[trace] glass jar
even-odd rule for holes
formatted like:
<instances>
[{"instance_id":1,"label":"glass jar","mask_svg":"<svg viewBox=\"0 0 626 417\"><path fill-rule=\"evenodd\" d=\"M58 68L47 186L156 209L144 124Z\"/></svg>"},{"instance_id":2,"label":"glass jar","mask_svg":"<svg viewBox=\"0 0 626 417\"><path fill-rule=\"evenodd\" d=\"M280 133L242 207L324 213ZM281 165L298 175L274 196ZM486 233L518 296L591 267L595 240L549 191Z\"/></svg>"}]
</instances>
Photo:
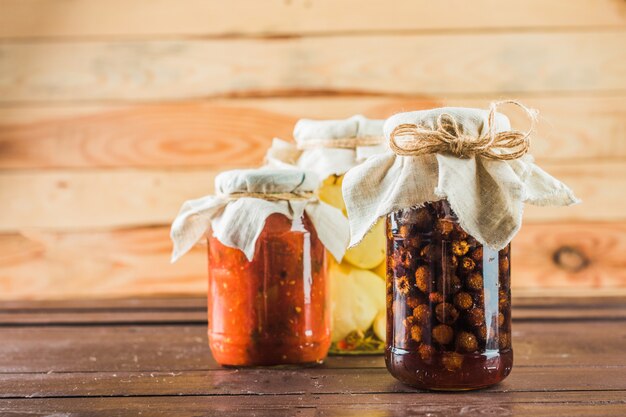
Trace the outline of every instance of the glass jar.
<instances>
[{"instance_id":1,"label":"glass jar","mask_svg":"<svg viewBox=\"0 0 626 417\"><path fill-rule=\"evenodd\" d=\"M333 316L331 354L383 354L385 345L386 318L384 292L386 241L385 237L384 222L380 221L366 236L360 244L347 250L342 261L338 266L334 261L330 263L329 277L331 281L332 312ZM323 182L318 191L320 200L342 210L345 216L346 211L342 193L342 185L343 175L331 175Z\"/></svg>"},{"instance_id":2,"label":"glass jar","mask_svg":"<svg viewBox=\"0 0 626 417\"><path fill-rule=\"evenodd\" d=\"M422 207L401 210L387 215L387 339L385 357L387 367L391 374L404 383L421 389L442 390L468 390L486 387L502 381L511 371L513 360L511 344L510 261L510 245L498 252L480 244L461 228L447 201L443 200Z\"/></svg>"},{"instance_id":3,"label":"glass jar","mask_svg":"<svg viewBox=\"0 0 626 417\"><path fill-rule=\"evenodd\" d=\"M210 233L208 238L209 276L208 300L209 344L214 357L220 365L241 366L262 366L292 364L320 364L326 356L330 345L330 320L327 284L326 250L319 239L312 223L306 215L302 218L300 227L294 230L291 219L276 213L269 216L257 241L253 260L249 262L241 250L225 246Z\"/></svg>"}]
</instances>

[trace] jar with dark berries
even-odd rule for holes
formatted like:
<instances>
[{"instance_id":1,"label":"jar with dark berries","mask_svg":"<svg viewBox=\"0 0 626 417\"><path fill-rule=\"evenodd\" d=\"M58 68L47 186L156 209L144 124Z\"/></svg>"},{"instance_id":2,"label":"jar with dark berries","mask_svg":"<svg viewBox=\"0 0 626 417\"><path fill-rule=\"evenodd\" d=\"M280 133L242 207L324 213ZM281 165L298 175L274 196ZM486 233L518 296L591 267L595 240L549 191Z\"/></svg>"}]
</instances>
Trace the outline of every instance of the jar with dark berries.
<instances>
[{"instance_id":1,"label":"jar with dark berries","mask_svg":"<svg viewBox=\"0 0 626 417\"><path fill-rule=\"evenodd\" d=\"M512 368L510 280L510 244L499 252L484 246L464 231L446 200L428 203L420 208L409 208L390 213L387 218L387 330L386 365L391 374L404 383L418 388L436 390L466 390L482 388L498 383L508 376Z\"/></svg>"},{"instance_id":2,"label":"jar with dark berries","mask_svg":"<svg viewBox=\"0 0 626 417\"><path fill-rule=\"evenodd\" d=\"M532 157L528 155L536 112L515 101L493 102L487 110L451 107L400 113L386 120L383 128L390 152L369 158L345 173L342 189L350 226L350 246L357 245L380 219L386 219L387 248L386 277L387 332L385 349L387 368L400 381L418 388L436 390L468 390L486 387L504 380L512 369L510 273L511 263L510 243L521 227L524 204L567 206L580 203L571 189L534 164ZM512 128L510 120L496 109L502 105L514 105L530 118L531 126L526 132Z\"/></svg>"}]
</instances>

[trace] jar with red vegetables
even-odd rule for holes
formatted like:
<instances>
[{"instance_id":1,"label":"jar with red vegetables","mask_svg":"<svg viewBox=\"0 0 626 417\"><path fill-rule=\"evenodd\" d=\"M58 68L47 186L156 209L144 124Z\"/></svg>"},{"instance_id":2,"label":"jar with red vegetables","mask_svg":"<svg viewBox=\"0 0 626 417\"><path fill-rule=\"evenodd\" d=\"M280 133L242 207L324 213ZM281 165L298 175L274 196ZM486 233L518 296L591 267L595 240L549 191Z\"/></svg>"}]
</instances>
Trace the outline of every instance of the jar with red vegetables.
<instances>
[{"instance_id":1,"label":"jar with red vegetables","mask_svg":"<svg viewBox=\"0 0 626 417\"><path fill-rule=\"evenodd\" d=\"M282 214L275 213L269 216L257 240L252 260L248 261L241 250L226 246L213 236L208 237L209 283L208 320L209 324L209 343L214 357L220 364L235 365L265 365L305 363L318 363L324 359L330 345L330 316L327 304L327 290L326 255L325 250L310 219L305 214L299 230L292 232L292 221Z\"/></svg>"},{"instance_id":2,"label":"jar with red vegetables","mask_svg":"<svg viewBox=\"0 0 626 417\"><path fill-rule=\"evenodd\" d=\"M568 187L539 168L527 154L532 127L528 132L512 131L508 118L496 110L499 102L487 110L456 108L445 108L397 114L387 120L384 128L390 151L372 158L345 174L343 188L351 231L351 245L357 244L378 219L385 219L387 238L387 279L386 283L387 329L385 360L390 373L405 384L418 388L436 390L467 390L483 388L500 382L511 372L513 361L511 330L511 240L520 228L524 202L542 205L571 205L579 201ZM510 102L520 107L534 120L534 113L516 102Z\"/></svg>"},{"instance_id":3,"label":"jar with red vegetables","mask_svg":"<svg viewBox=\"0 0 626 417\"><path fill-rule=\"evenodd\" d=\"M210 348L216 361L224 366L258 366L319 364L326 357L330 344L330 316L327 269L327 247L324 242L331 242L329 250L341 258L347 236L347 227L339 211L318 201L311 193L317 181L313 174L295 170L242 170L223 173L216 180L217 195L185 203L172 229L176 258L185 252L182 242L194 242L206 233L208 244L209 277L208 296L208 331ZM345 241L338 243L331 233L343 234ZM318 231L316 225L322 225Z\"/></svg>"}]
</instances>

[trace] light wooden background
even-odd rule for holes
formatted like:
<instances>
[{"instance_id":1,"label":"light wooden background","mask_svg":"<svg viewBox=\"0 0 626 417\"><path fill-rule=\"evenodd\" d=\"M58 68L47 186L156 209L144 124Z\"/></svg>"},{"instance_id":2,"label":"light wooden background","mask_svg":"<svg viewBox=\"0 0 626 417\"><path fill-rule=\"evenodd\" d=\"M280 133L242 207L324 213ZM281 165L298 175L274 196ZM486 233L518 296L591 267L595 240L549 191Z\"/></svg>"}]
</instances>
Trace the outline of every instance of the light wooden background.
<instances>
[{"instance_id":1,"label":"light wooden background","mask_svg":"<svg viewBox=\"0 0 626 417\"><path fill-rule=\"evenodd\" d=\"M623 0L441 0L371 1L361 0L104 0L0 0L0 299L99 297L205 292L206 258L201 247L175 265L169 265L168 225L185 199L211 193L214 174L226 168L258 165L273 136L288 138L298 117L337 118L359 113L382 118L397 112L449 104L485 107L492 98L515 98L541 110L542 120L532 151L544 168L569 184L584 201L584 205L563 209L527 207L523 232L514 240L514 283L518 294L624 294L626 289L626 5ZM522 116L513 112L514 123L524 128Z\"/></svg>"}]
</instances>

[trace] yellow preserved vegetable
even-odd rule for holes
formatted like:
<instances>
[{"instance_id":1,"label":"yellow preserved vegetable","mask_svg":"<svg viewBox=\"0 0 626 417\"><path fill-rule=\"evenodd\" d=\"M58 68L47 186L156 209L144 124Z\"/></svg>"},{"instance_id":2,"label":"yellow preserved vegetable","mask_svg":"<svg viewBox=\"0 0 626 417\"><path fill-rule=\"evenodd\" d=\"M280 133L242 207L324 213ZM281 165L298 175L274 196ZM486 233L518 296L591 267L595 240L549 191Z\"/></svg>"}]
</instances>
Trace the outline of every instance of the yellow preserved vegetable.
<instances>
[{"instance_id":1,"label":"yellow preserved vegetable","mask_svg":"<svg viewBox=\"0 0 626 417\"><path fill-rule=\"evenodd\" d=\"M341 264L332 263L329 273L333 310L332 342L331 353L352 354L383 353L385 337L385 269L386 247L385 224L381 221L368 233L363 241L355 247L348 249ZM346 212L341 189L343 176L331 175L322 184L318 192L321 200Z\"/></svg>"},{"instance_id":2,"label":"yellow preserved vegetable","mask_svg":"<svg viewBox=\"0 0 626 417\"><path fill-rule=\"evenodd\" d=\"M375 268L385 260L386 250L386 245L385 226L384 222L378 222L359 244L356 246L347 250L344 256L344 260L357 267L365 269L371 269Z\"/></svg>"},{"instance_id":3,"label":"yellow preserved vegetable","mask_svg":"<svg viewBox=\"0 0 626 417\"><path fill-rule=\"evenodd\" d=\"M342 195L342 186L343 176L332 175L327 178L322 184L318 191L318 195L320 200L328 204L341 210L345 213L345 204Z\"/></svg>"},{"instance_id":4,"label":"yellow preserved vegetable","mask_svg":"<svg viewBox=\"0 0 626 417\"><path fill-rule=\"evenodd\" d=\"M372 269L372 271L376 273L381 279L386 280L386 274L387 270L386 265L386 259L379 264L379 265Z\"/></svg>"},{"instance_id":5,"label":"yellow preserved vegetable","mask_svg":"<svg viewBox=\"0 0 626 417\"><path fill-rule=\"evenodd\" d=\"M375 319L373 327L375 335L385 343L386 337L386 311L382 309L378 314Z\"/></svg>"},{"instance_id":6,"label":"yellow preserved vegetable","mask_svg":"<svg viewBox=\"0 0 626 417\"><path fill-rule=\"evenodd\" d=\"M333 341L338 341L344 338L354 330L364 332L371 326L378 313L385 308L385 291L384 284L376 275L369 271L356 268L343 264L332 263L329 272L331 285L333 320Z\"/></svg>"}]
</instances>

